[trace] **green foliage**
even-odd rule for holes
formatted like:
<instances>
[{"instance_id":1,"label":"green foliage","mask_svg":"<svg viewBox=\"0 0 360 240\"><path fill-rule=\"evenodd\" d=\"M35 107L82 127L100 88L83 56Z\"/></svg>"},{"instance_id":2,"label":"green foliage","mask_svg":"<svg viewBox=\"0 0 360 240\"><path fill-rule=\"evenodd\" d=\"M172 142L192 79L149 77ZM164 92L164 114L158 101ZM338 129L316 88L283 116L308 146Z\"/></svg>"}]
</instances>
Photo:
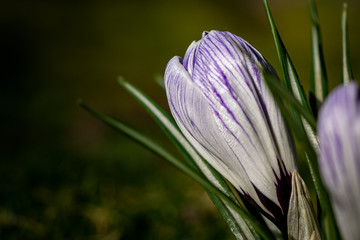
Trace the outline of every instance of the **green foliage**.
<instances>
[{"instance_id":1,"label":"green foliage","mask_svg":"<svg viewBox=\"0 0 360 240\"><path fill-rule=\"evenodd\" d=\"M348 36L347 17L347 5L345 2L343 6L342 17L341 25L342 29L342 83L347 83L353 80L353 75L352 70L350 64L349 50L348 41Z\"/></svg>"},{"instance_id":2,"label":"green foliage","mask_svg":"<svg viewBox=\"0 0 360 240\"><path fill-rule=\"evenodd\" d=\"M315 0L309 0L311 18L312 22L312 59L310 79L310 87L309 100L315 116L317 116L317 113L320 108L321 104L326 97L328 93L328 82L326 72L324 56L323 51L322 40L320 32L320 27L318 19L318 16L316 8Z\"/></svg>"}]
</instances>

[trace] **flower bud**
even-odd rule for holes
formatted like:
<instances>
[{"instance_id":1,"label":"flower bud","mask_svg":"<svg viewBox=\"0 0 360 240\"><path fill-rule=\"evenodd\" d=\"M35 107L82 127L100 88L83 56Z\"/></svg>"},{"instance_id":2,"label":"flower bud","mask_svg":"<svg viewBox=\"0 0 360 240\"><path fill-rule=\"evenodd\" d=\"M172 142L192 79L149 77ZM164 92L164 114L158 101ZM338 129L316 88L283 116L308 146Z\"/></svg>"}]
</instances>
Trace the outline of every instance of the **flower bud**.
<instances>
[{"instance_id":1,"label":"flower bud","mask_svg":"<svg viewBox=\"0 0 360 240\"><path fill-rule=\"evenodd\" d=\"M360 97L358 85L352 81L350 84L340 86L331 93L325 101L319 113L318 126L318 132L320 148L319 159L320 168L324 182L328 189L332 202L336 217L343 239L348 240L360 239L360 229L359 225L360 219Z\"/></svg>"},{"instance_id":2,"label":"flower bud","mask_svg":"<svg viewBox=\"0 0 360 240\"><path fill-rule=\"evenodd\" d=\"M286 219L291 188L291 174L296 168L296 158L292 136L289 132L270 92L265 83L263 71L277 78L275 71L256 49L239 37L229 32L212 31L204 32L201 40L190 45L183 60L179 57L172 58L167 66L165 74L165 86L170 109L179 127L185 136L197 151L218 171L235 186L241 195L257 207L284 232L286 232Z\"/></svg>"}]
</instances>

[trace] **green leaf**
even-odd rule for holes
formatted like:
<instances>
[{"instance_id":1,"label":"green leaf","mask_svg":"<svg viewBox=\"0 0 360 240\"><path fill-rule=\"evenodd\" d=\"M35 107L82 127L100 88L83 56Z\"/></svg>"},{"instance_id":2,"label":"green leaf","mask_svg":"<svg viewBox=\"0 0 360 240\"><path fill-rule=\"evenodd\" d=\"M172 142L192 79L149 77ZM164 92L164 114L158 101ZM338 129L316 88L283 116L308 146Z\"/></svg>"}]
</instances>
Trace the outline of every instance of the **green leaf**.
<instances>
[{"instance_id":1,"label":"green leaf","mask_svg":"<svg viewBox=\"0 0 360 240\"><path fill-rule=\"evenodd\" d=\"M223 201L214 194L208 191L206 191L209 197L212 201L225 221L226 221L230 228L230 229L236 238L237 239L247 239L249 240L254 239L258 240L263 239L256 233L255 229L238 214L225 202Z\"/></svg>"},{"instance_id":2,"label":"green leaf","mask_svg":"<svg viewBox=\"0 0 360 240\"><path fill-rule=\"evenodd\" d=\"M173 120L162 108L144 93L120 77L118 81L137 101L139 101L154 119L165 133L170 139L188 162L198 173L205 177L214 185L235 202L238 201L237 200L233 193L221 175L214 169L201 157L182 134ZM210 197L222 215L228 223L235 236L242 236L246 231L248 235L243 237L254 239L259 239L258 235L254 232L249 224L244 225L245 221L235 216L228 204L220 202L217 198L208 193ZM245 227L245 231L241 229ZM252 236L248 236L250 232ZM240 220L241 225L238 224Z\"/></svg>"},{"instance_id":3,"label":"green leaf","mask_svg":"<svg viewBox=\"0 0 360 240\"><path fill-rule=\"evenodd\" d=\"M353 80L353 76L350 64L349 50L348 41L348 37L347 18L347 4L345 3L343 4L342 19L341 23L342 29L342 83L347 83Z\"/></svg>"},{"instance_id":4,"label":"green leaf","mask_svg":"<svg viewBox=\"0 0 360 240\"><path fill-rule=\"evenodd\" d=\"M322 41L320 31L320 26L318 21L318 17L316 7L315 0L309 0L310 11L311 15L312 25L312 62L311 66L310 87L310 103L314 113L317 115L317 113L320 108L321 104L326 97L328 93L328 82L326 72L325 63L322 45Z\"/></svg>"},{"instance_id":5,"label":"green leaf","mask_svg":"<svg viewBox=\"0 0 360 240\"><path fill-rule=\"evenodd\" d=\"M268 19L271 28L278 54L280 62L282 69L284 80L285 85L290 92L302 105L308 112L311 112L311 109L303 88L301 84L297 74L294 66L290 58L282 41L275 25L267 0L263 0L263 2ZM316 134L314 130L314 124L309 122L303 117L306 117L306 114L302 116L296 109L292 108L296 105L290 104L292 118L298 123L300 123L299 128L295 131L303 131L308 137L312 145L312 148L318 149L318 144ZM316 161L315 159L311 161Z\"/></svg>"},{"instance_id":6,"label":"green leaf","mask_svg":"<svg viewBox=\"0 0 360 240\"><path fill-rule=\"evenodd\" d=\"M281 66L285 84L286 86L303 105L310 110L310 106L305 93L294 66L286 49L282 41L275 24L268 4L267 0L263 0L264 7L266 12L271 29Z\"/></svg>"},{"instance_id":7,"label":"green leaf","mask_svg":"<svg viewBox=\"0 0 360 240\"><path fill-rule=\"evenodd\" d=\"M324 211L328 211L329 207L327 203L328 199L327 194L323 186L317 166L317 160L315 152L318 150L318 144L316 135L314 129L314 122L309 122L304 118L308 116L302 110L303 116L299 111L299 107L296 111L297 104L290 104L295 102L289 102L289 106L285 106L284 100L277 95L286 91L281 89L283 88L279 82L268 79L267 81L270 89L271 89L274 97L277 102L284 117L298 141L297 142L303 145L309 160L307 161L315 188L319 198L320 204ZM279 34L275 25L267 0L263 0L264 5L273 36L283 74L285 85L287 87L289 95L293 95L309 113L311 111L310 106L296 72L294 67ZM272 83L276 83L277 87L271 87Z\"/></svg>"}]
</instances>

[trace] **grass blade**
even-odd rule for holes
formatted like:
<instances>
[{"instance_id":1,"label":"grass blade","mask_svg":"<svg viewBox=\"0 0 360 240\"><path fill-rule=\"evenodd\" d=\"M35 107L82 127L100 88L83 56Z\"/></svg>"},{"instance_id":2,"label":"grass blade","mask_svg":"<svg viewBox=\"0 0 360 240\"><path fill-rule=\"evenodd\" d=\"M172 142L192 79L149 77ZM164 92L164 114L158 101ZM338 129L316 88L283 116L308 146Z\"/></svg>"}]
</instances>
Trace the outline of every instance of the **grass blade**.
<instances>
[{"instance_id":1,"label":"grass blade","mask_svg":"<svg viewBox=\"0 0 360 240\"><path fill-rule=\"evenodd\" d=\"M323 52L321 35L320 30L320 26L318 20L318 16L316 7L315 0L309 0L310 11L312 23L312 62L311 66L310 87L310 103L313 111L316 116L321 104L326 97L328 93L328 83L325 65L324 55Z\"/></svg>"},{"instance_id":2,"label":"grass blade","mask_svg":"<svg viewBox=\"0 0 360 240\"><path fill-rule=\"evenodd\" d=\"M267 0L263 0L263 4L266 12L276 47L284 79L284 82L286 86L303 105L310 110L310 106L305 93L294 66L286 49L282 41L275 24L268 4Z\"/></svg>"},{"instance_id":3,"label":"grass blade","mask_svg":"<svg viewBox=\"0 0 360 240\"><path fill-rule=\"evenodd\" d=\"M254 239L258 240L262 239L256 232L250 224L243 220L243 218L230 207L227 203L223 201L214 194L208 191L206 191L209 197L212 201L222 216L229 226L236 239L242 240L243 239L250 239L248 240Z\"/></svg>"},{"instance_id":4,"label":"grass blade","mask_svg":"<svg viewBox=\"0 0 360 240\"><path fill-rule=\"evenodd\" d=\"M343 4L342 17L341 25L342 27L342 83L347 83L353 80L353 76L350 64L349 50L348 41L348 36L347 17L347 4L345 3Z\"/></svg>"},{"instance_id":5,"label":"grass blade","mask_svg":"<svg viewBox=\"0 0 360 240\"><path fill-rule=\"evenodd\" d=\"M276 28L274 21L269 8L267 0L263 0L263 2L274 39L283 73L285 85L288 89L286 96L293 96L297 101L301 103L302 107L300 107L293 101L289 103L290 109L285 106L282 98L277 95L286 92L281 84L273 79L267 79L268 85L272 92L284 117L287 121L299 143L301 144L305 144L306 153L309 159L307 162L311 173L312 180L319 198L319 201L322 209L327 212L332 212L332 210L327 193L321 181L321 177L317 168L316 154L312 154L318 150L318 144L315 129L316 125L315 120L312 120L306 112L310 113L311 111L310 106L300 82L294 67ZM336 230L334 219L330 217L331 218L324 218L322 222L327 226L332 226ZM309 123L306 118L311 121ZM333 239L330 235L329 239Z\"/></svg>"},{"instance_id":6,"label":"grass blade","mask_svg":"<svg viewBox=\"0 0 360 240\"><path fill-rule=\"evenodd\" d=\"M306 96L303 88L301 84L294 66L291 60L281 39L274 22L267 0L263 0L263 2L268 19L274 39L280 62L282 69L284 80L285 85L289 90L292 95L302 104L304 108L311 112L310 104ZM314 127L309 126L313 123L308 123L305 118L300 115L295 109L292 109L292 113L297 122L301 122L302 124L301 130L305 131L313 146L313 148L318 149L318 144ZM291 109L294 105L290 105Z\"/></svg>"}]
</instances>

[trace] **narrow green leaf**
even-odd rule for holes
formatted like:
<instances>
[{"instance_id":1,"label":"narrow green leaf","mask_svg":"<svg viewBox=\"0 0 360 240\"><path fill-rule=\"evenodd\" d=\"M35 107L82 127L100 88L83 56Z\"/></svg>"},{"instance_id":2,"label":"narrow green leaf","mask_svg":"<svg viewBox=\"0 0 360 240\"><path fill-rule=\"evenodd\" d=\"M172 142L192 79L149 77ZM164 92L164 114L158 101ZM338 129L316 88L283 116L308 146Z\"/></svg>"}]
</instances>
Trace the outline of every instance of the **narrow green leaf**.
<instances>
[{"instance_id":1,"label":"narrow green leaf","mask_svg":"<svg viewBox=\"0 0 360 240\"><path fill-rule=\"evenodd\" d=\"M294 66L288 54L284 45L276 28L267 0L263 0L263 2L268 19L271 28L278 54L283 74L285 86L289 89L290 93L311 113L311 109L303 88L301 84ZM304 131L308 137L312 144L313 148L318 149L318 144L316 134L313 127L310 126L311 123L308 123L305 118L300 115L295 109L292 109L292 114L295 120L302 123L302 127L298 130ZM294 105L290 105L291 109Z\"/></svg>"},{"instance_id":2,"label":"narrow green leaf","mask_svg":"<svg viewBox=\"0 0 360 240\"><path fill-rule=\"evenodd\" d=\"M329 215L323 216L322 223L326 231L331 228L336 229L335 221L332 214L332 210L327 193L322 183L317 163L318 141L314 129L314 122L310 123L306 121L307 114L301 115L298 111L294 109L294 105L289 104L291 109L287 109L284 105L283 100L275 95L279 93L275 91L273 93L281 110L289 125L292 129L299 143L305 145L306 153L308 157L308 161L307 161L315 188L318 195L320 205L322 210ZM300 82L297 74L278 32L274 23L268 4L267 0L263 0L266 12L272 32L279 57L286 87L290 90L290 94L292 94L303 106L309 112L311 111L310 106ZM332 239L336 238L336 235L332 236L327 234L328 239Z\"/></svg>"},{"instance_id":3,"label":"narrow green leaf","mask_svg":"<svg viewBox=\"0 0 360 240\"><path fill-rule=\"evenodd\" d=\"M271 29L274 40L278 54L279 59L282 70L283 75L285 84L287 87L294 95L304 106L310 110L310 106L308 101L304 90L300 81L297 73L288 53L282 41L275 24L268 4L267 0L263 0L264 7L266 12Z\"/></svg>"},{"instance_id":4,"label":"narrow green leaf","mask_svg":"<svg viewBox=\"0 0 360 240\"><path fill-rule=\"evenodd\" d=\"M226 221L235 237L240 240L244 239L248 239L249 240L254 239L258 240L262 239L248 222L244 221L242 217L233 210L232 209L227 203L223 201L214 194L208 191L206 191L209 197L212 201L225 221Z\"/></svg>"},{"instance_id":5,"label":"narrow green leaf","mask_svg":"<svg viewBox=\"0 0 360 240\"><path fill-rule=\"evenodd\" d=\"M353 80L353 76L350 64L349 50L348 41L348 36L347 17L347 4L345 3L343 4L342 17L341 25L342 27L342 81L344 84L349 82Z\"/></svg>"},{"instance_id":6,"label":"narrow green leaf","mask_svg":"<svg viewBox=\"0 0 360 240\"><path fill-rule=\"evenodd\" d=\"M122 122L114 119L91 108L80 102L79 104L86 110L93 115L106 123L110 126L123 133L153 152L168 161L172 164L177 168L198 182L208 191L214 194L225 203L229 205L232 208L250 223L259 234L265 239L274 239L271 233L265 228L263 228L262 224L245 210L228 197L228 196L214 186L206 179L191 168L175 157L165 149L143 134Z\"/></svg>"},{"instance_id":7,"label":"narrow green leaf","mask_svg":"<svg viewBox=\"0 0 360 240\"><path fill-rule=\"evenodd\" d=\"M161 128L174 144L191 166L198 172L202 174L213 184L235 202L238 200L236 198L222 176L201 157L182 134L173 120L161 107L144 93L120 77L118 81L138 102L145 108L158 124ZM227 208L223 208L221 203L218 205L214 202L222 215L227 217L226 219L231 227L232 231L238 231L233 233L238 236L242 226L237 226L237 220L233 217L230 223L228 218L234 214ZM255 239L258 239L257 234L253 234Z\"/></svg>"},{"instance_id":8,"label":"narrow green leaf","mask_svg":"<svg viewBox=\"0 0 360 240\"><path fill-rule=\"evenodd\" d=\"M326 97L328 93L328 82L326 72L324 56L323 52L321 35L320 30L320 26L318 20L318 16L316 7L315 0L309 0L310 11L311 15L312 25L312 62L311 66L310 87L310 103L314 113L316 116L321 104Z\"/></svg>"}]
</instances>

